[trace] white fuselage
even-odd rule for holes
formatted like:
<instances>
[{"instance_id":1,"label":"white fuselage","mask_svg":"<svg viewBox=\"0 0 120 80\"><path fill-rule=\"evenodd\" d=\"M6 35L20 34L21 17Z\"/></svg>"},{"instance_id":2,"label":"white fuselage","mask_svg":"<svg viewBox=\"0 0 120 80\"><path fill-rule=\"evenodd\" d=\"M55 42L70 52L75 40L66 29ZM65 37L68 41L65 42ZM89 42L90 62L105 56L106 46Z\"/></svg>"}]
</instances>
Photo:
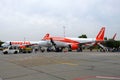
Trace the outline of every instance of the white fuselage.
<instances>
[{"instance_id":1,"label":"white fuselage","mask_svg":"<svg viewBox=\"0 0 120 80\"><path fill-rule=\"evenodd\" d=\"M79 43L84 43L91 42L95 42L97 40L94 38L73 38L65 37L68 39L75 41Z\"/></svg>"},{"instance_id":2,"label":"white fuselage","mask_svg":"<svg viewBox=\"0 0 120 80\"><path fill-rule=\"evenodd\" d=\"M7 47L11 45L15 46L19 46L32 45L39 45L41 47L46 47L51 45L52 44L48 41L7 41L1 45L4 47Z\"/></svg>"}]
</instances>

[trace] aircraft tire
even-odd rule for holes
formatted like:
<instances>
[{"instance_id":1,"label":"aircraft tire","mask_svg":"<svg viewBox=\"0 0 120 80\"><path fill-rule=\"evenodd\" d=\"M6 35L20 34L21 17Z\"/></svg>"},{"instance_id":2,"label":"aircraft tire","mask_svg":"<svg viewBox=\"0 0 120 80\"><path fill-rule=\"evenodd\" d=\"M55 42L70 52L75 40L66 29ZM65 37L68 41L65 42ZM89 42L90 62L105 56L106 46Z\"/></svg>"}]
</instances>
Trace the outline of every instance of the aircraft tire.
<instances>
[{"instance_id":1,"label":"aircraft tire","mask_svg":"<svg viewBox=\"0 0 120 80\"><path fill-rule=\"evenodd\" d=\"M8 54L8 52L6 51L4 52L2 53L4 54Z\"/></svg>"},{"instance_id":2,"label":"aircraft tire","mask_svg":"<svg viewBox=\"0 0 120 80\"><path fill-rule=\"evenodd\" d=\"M17 54L19 52L15 51L14 54Z\"/></svg>"}]
</instances>

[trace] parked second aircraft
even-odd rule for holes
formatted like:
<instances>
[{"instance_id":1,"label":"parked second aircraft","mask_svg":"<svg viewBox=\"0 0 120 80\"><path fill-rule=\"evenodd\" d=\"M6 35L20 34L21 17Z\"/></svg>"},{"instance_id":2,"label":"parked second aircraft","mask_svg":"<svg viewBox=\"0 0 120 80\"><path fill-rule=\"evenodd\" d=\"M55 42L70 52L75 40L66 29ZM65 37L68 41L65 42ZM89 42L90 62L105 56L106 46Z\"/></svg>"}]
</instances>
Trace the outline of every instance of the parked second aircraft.
<instances>
[{"instance_id":1,"label":"parked second aircraft","mask_svg":"<svg viewBox=\"0 0 120 80\"><path fill-rule=\"evenodd\" d=\"M77 50L81 49L82 46L87 46L88 47L96 45L96 44L101 45L100 43L103 41L104 41L104 39L105 27L102 27L98 34L97 34L96 38L76 38L66 37L62 37L50 36L50 34L49 33L45 35L45 36L42 40L48 41L52 41L51 42L57 51L58 50L60 50L57 48L64 47L69 47L70 50Z\"/></svg>"}]
</instances>

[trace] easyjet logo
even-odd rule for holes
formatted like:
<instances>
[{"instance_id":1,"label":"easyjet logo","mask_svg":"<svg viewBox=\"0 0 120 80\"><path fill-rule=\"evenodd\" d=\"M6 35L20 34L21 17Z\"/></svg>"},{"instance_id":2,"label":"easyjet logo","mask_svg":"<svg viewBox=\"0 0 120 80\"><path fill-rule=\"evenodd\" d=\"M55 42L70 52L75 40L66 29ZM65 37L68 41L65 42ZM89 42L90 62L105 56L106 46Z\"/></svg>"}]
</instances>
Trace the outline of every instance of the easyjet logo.
<instances>
[{"instance_id":1,"label":"easyjet logo","mask_svg":"<svg viewBox=\"0 0 120 80\"><path fill-rule=\"evenodd\" d=\"M16 45L14 44L18 45L29 44L31 43L28 41L24 41L26 42L19 41L21 42L11 42L12 45Z\"/></svg>"}]
</instances>

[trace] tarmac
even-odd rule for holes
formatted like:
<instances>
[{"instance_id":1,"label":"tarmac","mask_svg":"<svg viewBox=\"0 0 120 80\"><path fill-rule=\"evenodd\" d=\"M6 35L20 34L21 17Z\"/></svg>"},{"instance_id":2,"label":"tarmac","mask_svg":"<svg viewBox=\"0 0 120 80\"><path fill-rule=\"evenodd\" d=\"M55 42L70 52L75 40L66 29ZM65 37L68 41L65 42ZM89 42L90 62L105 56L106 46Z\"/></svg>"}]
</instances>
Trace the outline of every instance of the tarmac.
<instances>
[{"instance_id":1,"label":"tarmac","mask_svg":"<svg viewBox=\"0 0 120 80\"><path fill-rule=\"evenodd\" d=\"M53 52L47 52L42 53L40 52L34 53L30 53L22 54L24 53L14 54L7 54L5 55L0 52L0 80L120 80L120 52L113 53L111 52L90 52L86 51L88 52L57 52L59 53Z\"/></svg>"}]
</instances>

